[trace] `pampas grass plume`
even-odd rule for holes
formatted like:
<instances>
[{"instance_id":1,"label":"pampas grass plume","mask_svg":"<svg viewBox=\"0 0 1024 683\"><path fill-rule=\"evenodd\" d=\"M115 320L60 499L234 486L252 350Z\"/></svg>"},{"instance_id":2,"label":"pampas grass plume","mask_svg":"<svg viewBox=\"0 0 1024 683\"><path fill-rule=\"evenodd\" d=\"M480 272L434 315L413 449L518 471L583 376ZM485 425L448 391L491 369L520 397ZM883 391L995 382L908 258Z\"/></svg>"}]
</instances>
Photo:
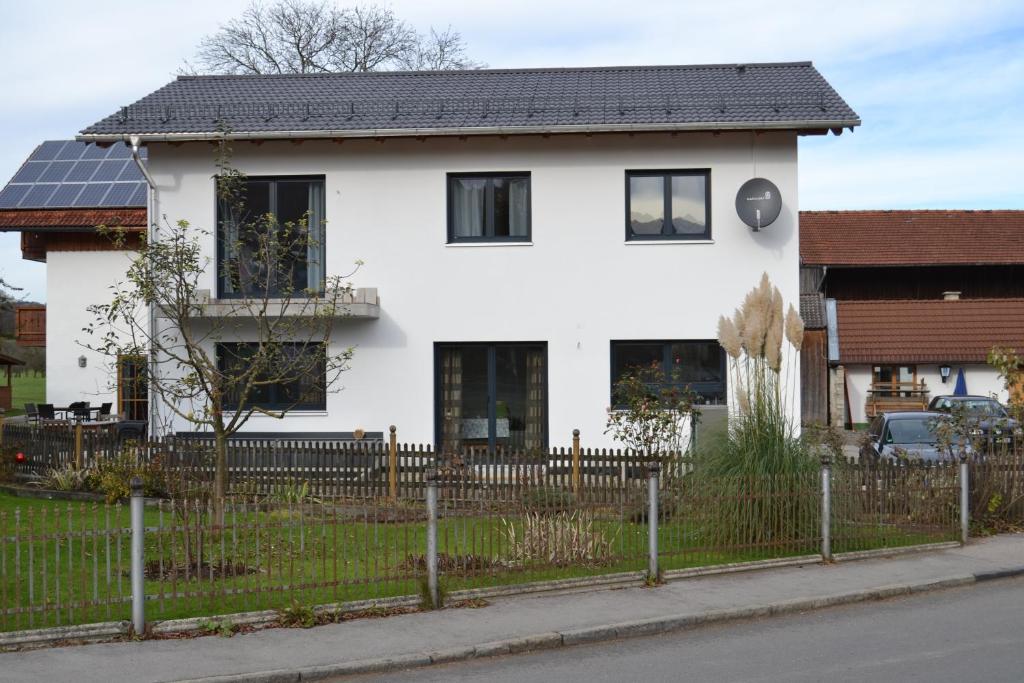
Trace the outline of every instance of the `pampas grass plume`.
<instances>
[{"instance_id":1,"label":"pampas grass plume","mask_svg":"<svg viewBox=\"0 0 1024 683\"><path fill-rule=\"evenodd\" d=\"M801 350L804 334L805 325L801 317L795 309L791 303L786 316L785 327L787 339L794 347L797 351Z\"/></svg>"},{"instance_id":2,"label":"pampas grass plume","mask_svg":"<svg viewBox=\"0 0 1024 683\"><path fill-rule=\"evenodd\" d=\"M738 358L742 349L742 344L740 335L734 322L724 316L720 316L718 326L718 338L720 345L724 348L728 355L734 359Z\"/></svg>"}]
</instances>

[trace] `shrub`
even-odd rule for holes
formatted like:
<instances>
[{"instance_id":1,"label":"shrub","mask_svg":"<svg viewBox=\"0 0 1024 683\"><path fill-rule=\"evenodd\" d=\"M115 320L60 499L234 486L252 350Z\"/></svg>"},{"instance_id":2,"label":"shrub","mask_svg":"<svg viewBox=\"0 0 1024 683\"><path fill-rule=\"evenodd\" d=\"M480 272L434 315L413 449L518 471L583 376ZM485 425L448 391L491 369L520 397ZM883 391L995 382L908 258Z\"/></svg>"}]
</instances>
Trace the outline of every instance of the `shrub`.
<instances>
[{"instance_id":1,"label":"shrub","mask_svg":"<svg viewBox=\"0 0 1024 683\"><path fill-rule=\"evenodd\" d=\"M600 564L612 559L614 537L608 537L595 523L592 512L577 511L570 513L564 512L551 515L542 515L535 512L526 514L519 525L509 520L502 520L510 557L513 562L519 564L537 563L559 566L578 564Z\"/></svg>"},{"instance_id":2,"label":"shrub","mask_svg":"<svg viewBox=\"0 0 1024 683\"><path fill-rule=\"evenodd\" d=\"M43 488L58 491L80 491L89 489L94 471L87 469L78 469L69 464L59 468L51 468L35 483Z\"/></svg>"},{"instance_id":3,"label":"shrub","mask_svg":"<svg viewBox=\"0 0 1024 683\"><path fill-rule=\"evenodd\" d=\"M164 497L167 493L167 479L158 456L145 463L140 460L136 451L130 446L126 446L112 456L98 459L92 478L92 487L103 493L108 503L113 503L131 496L131 478L138 476L142 481L144 495L151 497Z\"/></svg>"}]
</instances>

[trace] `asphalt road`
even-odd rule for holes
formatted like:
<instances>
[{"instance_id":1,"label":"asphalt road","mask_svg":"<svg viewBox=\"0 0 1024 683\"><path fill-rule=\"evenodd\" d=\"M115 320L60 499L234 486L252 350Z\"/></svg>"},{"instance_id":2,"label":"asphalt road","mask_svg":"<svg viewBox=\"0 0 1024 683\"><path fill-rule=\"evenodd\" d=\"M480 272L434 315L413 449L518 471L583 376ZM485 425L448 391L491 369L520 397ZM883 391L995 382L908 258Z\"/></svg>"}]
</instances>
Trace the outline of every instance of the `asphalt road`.
<instances>
[{"instance_id":1,"label":"asphalt road","mask_svg":"<svg viewBox=\"0 0 1024 683\"><path fill-rule=\"evenodd\" d=\"M812 681L850 681L1007 682L1024 682L1024 579L1011 579L886 601L717 626L679 633L480 660L389 674L381 678L390 681L475 681L502 682L545 681L598 683L605 681L740 681L775 682ZM370 676L345 680L371 680Z\"/></svg>"}]
</instances>

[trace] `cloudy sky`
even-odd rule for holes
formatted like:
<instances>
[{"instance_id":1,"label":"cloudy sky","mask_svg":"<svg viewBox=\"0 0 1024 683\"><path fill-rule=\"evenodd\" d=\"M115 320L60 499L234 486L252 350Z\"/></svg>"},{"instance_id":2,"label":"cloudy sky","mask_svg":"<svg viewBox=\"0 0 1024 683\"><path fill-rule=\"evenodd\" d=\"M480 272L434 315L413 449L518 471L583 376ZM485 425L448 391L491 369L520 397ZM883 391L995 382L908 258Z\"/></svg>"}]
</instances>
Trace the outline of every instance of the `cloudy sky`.
<instances>
[{"instance_id":1,"label":"cloudy sky","mask_svg":"<svg viewBox=\"0 0 1024 683\"><path fill-rule=\"evenodd\" d=\"M811 1L637 0L628 3L593 0L518 0L514 3L455 0L397 0L391 4L397 13L419 29L451 25L462 33L473 58L495 67L515 67L706 63L811 60L865 121L854 134L801 139L801 209L918 208L1024 208L1024 184L1019 166L1024 147L1024 3L1019 0L866 0L842 5ZM166 83L202 37L242 10L249 0L35 1L6 4L0 15L0 83L5 105L0 111L0 182L7 181L40 140L72 137L81 128ZM26 298L45 299L45 266L21 260L17 234L0 235L0 276L24 287Z\"/></svg>"}]
</instances>

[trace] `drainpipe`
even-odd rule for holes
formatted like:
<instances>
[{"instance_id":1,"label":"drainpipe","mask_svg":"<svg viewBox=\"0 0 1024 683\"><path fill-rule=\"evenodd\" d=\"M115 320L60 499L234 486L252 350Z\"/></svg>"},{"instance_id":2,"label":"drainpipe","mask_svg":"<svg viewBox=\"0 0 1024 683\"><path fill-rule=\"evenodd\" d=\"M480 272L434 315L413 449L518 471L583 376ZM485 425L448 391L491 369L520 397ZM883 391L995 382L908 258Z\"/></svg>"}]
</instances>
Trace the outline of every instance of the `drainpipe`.
<instances>
[{"instance_id":1,"label":"drainpipe","mask_svg":"<svg viewBox=\"0 0 1024 683\"><path fill-rule=\"evenodd\" d=\"M141 138L137 135L130 135L129 140L132 152L132 158L148 184L147 201L147 239L151 243L156 240L158 233L158 224L155 219L156 207L156 184L154 180L140 157ZM147 393L149 416L148 434L151 438L155 435L159 417L158 407L155 395L152 389L152 381L150 378ZM156 339L158 322L156 307L150 304L148 315L148 322L150 339ZM157 372L157 363L155 355L151 349L147 349L147 353L149 369L149 378L155 377Z\"/></svg>"}]
</instances>

